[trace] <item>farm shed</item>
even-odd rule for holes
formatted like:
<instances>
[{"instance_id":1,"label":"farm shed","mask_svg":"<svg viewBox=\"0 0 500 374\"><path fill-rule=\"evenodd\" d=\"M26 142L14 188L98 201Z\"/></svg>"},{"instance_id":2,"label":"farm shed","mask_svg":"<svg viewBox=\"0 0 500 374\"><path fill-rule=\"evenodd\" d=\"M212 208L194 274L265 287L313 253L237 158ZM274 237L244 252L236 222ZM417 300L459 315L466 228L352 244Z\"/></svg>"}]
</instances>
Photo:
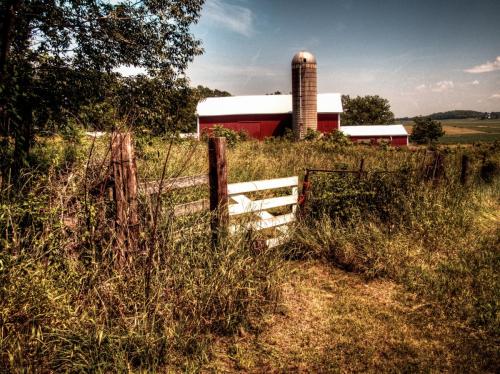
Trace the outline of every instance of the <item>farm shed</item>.
<instances>
[{"instance_id":1,"label":"farm shed","mask_svg":"<svg viewBox=\"0 0 500 374\"><path fill-rule=\"evenodd\" d=\"M254 96L241 96L208 98L200 102L197 107L197 115L198 125L197 132L199 136L217 124L227 128L236 131L246 131L251 138L262 139L266 137L283 135L286 128L292 129L292 95L256 95ZM317 94L317 105L318 131L325 133L338 129L340 124L340 114L342 110L341 96L337 93Z\"/></svg>"},{"instance_id":2,"label":"farm shed","mask_svg":"<svg viewBox=\"0 0 500 374\"><path fill-rule=\"evenodd\" d=\"M408 134L403 125L399 124L397 125L377 125L355 126L341 126L340 129L344 134L348 136L351 141L355 142L378 143L382 141L387 141L394 146L408 146Z\"/></svg>"}]
</instances>

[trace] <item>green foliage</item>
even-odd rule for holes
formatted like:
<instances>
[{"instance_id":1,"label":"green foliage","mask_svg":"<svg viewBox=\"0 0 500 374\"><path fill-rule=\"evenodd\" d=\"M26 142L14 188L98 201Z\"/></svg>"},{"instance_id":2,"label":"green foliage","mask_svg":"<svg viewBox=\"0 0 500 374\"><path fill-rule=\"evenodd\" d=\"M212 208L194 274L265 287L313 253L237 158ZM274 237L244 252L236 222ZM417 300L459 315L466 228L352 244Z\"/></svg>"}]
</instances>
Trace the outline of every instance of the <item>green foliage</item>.
<instances>
[{"instance_id":1,"label":"green foliage","mask_svg":"<svg viewBox=\"0 0 500 374\"><path fill-rule=\"evenodd\" d=\"M496 177L500 176L500 165L498 161L489 159L491 160L486 160L482 165L480 171L480 176L483 181L487 183L493 183Z\"/></svg>"},{"instance_id":2,"label":"green foliage","mask_svg":"<svg viewBox=\"0 0 500 374\"><path fill-rule=\"evenodd\" d=\"M414 142L418 144L429 144L436 141L445 134L443 130L440 122L435 121L430 118L426 117L417 117L414 121L414 125L410 137L410 141Z\"/></svg>"},{"instance_id":3,"label":"green foliage","mask_svg":"<svg viewBox=\"0 0 500 374\"><path fill-rule=\"evenodd\" d=\"M496 119L500 118L500 112L481 112L470 110L452 110L454 111L439 112L431 114L426 116L434 120L449 120L472 119L479 119L483 120L488 119ZM404 120L413 120L414 118L405 117Z\"/></svg>"},{"instance_id":4,"label":"green foliage","mask_svg":"<svg viewBox=\"0 0 500 374\"><path fill-rule=\"evenodd\" d=\"M151 130L154 134L164 134L168 132L192 132L196 130L196 107L199 101L207 97L222 96L229 96L230 94L224 91L214 90L201 86L194 88L189 87L187 79L176 79L160 76L154 77L139 76L127 78L121 78L118 86L113 95L113 103L118 109L119 118L125 118L134 128Z\"/></svg>"},{"instance_id":5,"label":"green foliage","mask_svg":"<svg viewBox=\"0 0 500 374\"><path fill-rule=\"evenodd\" d=\"M241 131L237 132L220 125L215 125L212 129L212 135L219 137L225 137L228 147L235 147L237 143L243 141L248 140L248 135L245 131Z\"/></svg>"},{"instance_id":6,"label":"green foliage","mask_svg":"<svg viewBox=\"0 0 500 374\"><path fill-rule=\"evenodd\" d=\"M292 129L288 127L286 127L282 136L281 135L281 140L288 141L294 141L295 137L294 133Z\"/></svg>"},{"instance_id":7,"label":"green foliage","mask_svg":"<svg viewBox=\"0 0 500 374\"><path fill-rule=\"evenodd\" d=\"M482 183L479 177L465 187L459 183L461 153L449 148L446 154L446 180L424 182L418 162L408 163L403 154L395 173L366 173L361 178L357 175L319 174L312 176L312 191L304 220L297 229L297 241L293 243L295 256L303 255L325 258L345 269L362 273L368 278L385 277L392 279L431 302L448 314L466 321L473 329L484 329L491 334L496 334L500 325L498 321L500 282L496 269L500 260L498 249L498 232L495 228L497 205L495 201L499 185L498 173L493 175L487 183ZM471 165L475 175L482 176L484 164L481 160L483 150L477 149L468 155L475 160ZM498 152L488 149L489 157L498 161ZM378 151L378 158L390 157L389 151ZM336 169L347 168L347 165L337 164Z\"/></svg>"},{"instance_id":8,"label":"green foliage","mask_svg":"<svg viewBox=\"0 0 500 374\"><path fill-rule=\"evenodd\" d=\"M113 69L123 65L144 67L151 76L174 82L174 78L184 72L194 56L201 54L200 42L190 33L190 26L198 20L204 0L183 0L144 2L102 1L90 0L81 2L67 1L14 1L2 1L1 9L2 36L0 70L0 107L2 118L0 134L15 138L13 157L16 163L15 172L25 165L36 135L70 124L69 119L78 115L82 107L94 109L100 105L112 90L117 75L112 73Z\"/></svg>"},{"instance_id":9,"label":"green foliage","mask_svg":"<svg viewBox=\"0 0 500 374\"><path fill-rule=\"evenodd\" d=\"M453 110L455 111L451 111L434 113L428 116L429 117L434 120L455 119L479 118L480 118L484 117L485 112L480 112L468 110Z\"/></svg>"},{"instance_id":10,"label":"green foliage","mask_svg":"<svg viewBox=\"0 0 500 374\"><path fill-rule=\"evenodd\" d=\"M322 140L323 140L330 144L334 146L341 147L347 146L352 144L347 135L346 135L341 131L333 131L323 135Z\"/></svg>"},{"instance_id":11,"label":"green foliage","mask_svg":"<svg viewBox=\"0 0 500 374\"><path fill-rule=\"evenodd\" d=\"M308 141L318 140L322 135L322 133L316 130L315 130L308 128L305 135L304 136L304 140L310 140Z\"/></svg>"},{"instance_id":12,"label":"green foliage","mask_svg":"<svg viewBox=\"0 0 500 374\"><path fill-rule=\"evenodd\" d=\"M349 95L343 95L342 98L343 112L341 115L341 121L343 125L368 125L389 124L394 123L394 115L390 109L389 101L377 95L373 96L368 95L363 97L359 96L351 99Z\"/></svg>"},{"instance_id":13,"label":"green foliage","mask_svg":"<svg viewBox=\"0 0 500 374\"><path fill-rule=\"evenodd\" d=\"M397 222L401 223L404 214L405 196L413 192L410 180L411 174L404 168L395 175L381 173L360 175L356 174L347 174L329 173L314 175L312 196L313 200L309 206L310 212L314 217L320 217L326 214L339 220L346 222L370 215L384 223L393 224ZM343 165L337 167L342 169Z\"/></svg>"}]
</instances>

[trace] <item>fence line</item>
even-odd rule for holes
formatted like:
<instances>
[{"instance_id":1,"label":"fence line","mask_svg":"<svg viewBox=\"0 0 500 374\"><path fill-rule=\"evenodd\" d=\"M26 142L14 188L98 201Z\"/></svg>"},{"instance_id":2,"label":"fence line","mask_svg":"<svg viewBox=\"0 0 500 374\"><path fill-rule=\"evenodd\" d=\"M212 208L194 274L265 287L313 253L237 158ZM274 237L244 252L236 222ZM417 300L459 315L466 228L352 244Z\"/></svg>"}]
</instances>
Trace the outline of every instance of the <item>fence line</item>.
<instances>
[{"instance_id":1,"label":"fence line","mask_svg":"<svg viewBox=\"0 0 500 374\"><path fill-rule=\"evenodd\" d=\"M366 172L362 158L358 170L306 169L300 197L298 195L299 180L297 176L265 180L227 184L226 138L209 137L208 147L209 173L205 174L168 179L163 181L149 181L138 183L134 151L130 133L113 133L111 147L111 156L113 195L116 205L115 225L119 247L119 261L124 261L127 253L136 249L138 238L138 207L137 198L138 194L158 194L162 185L162 194L175 190L205 185L209 186L209 198L176 205L172 209L173 217L177 217L197 213L209 209L211 213L212 244L217 245L227 232L233 233L244 228L257 231L275 228L282 235L267 240L266 244L270 247L283 243L289 233L289 225L296 220L297 206L305 206L311 185L310 176L314 173L328 173L355 174L361 179ZM422 171L426 179L437 181L446 176L443 164L444 156L436 151L430 163L423 159ZM291 194L283 196L253 200L245 194L268 190L290 188ZM230 217L251 213L257 220L241 225L229 225ZM469 159L465 154L461 161L460 183L466 184L469 172ZM290 212L276 216L267 210L288 206L292 207ZM394 173L398 171L376 171L373 173Z\"/></svg>"},{"instance_id":2,"label":"fence line","mask_svg":"<svg viewBox=\"0 0 500 374\"><path fill-rule=\"evenodd\" d=\"M208 174L201 174L203 175L190 176L168 179L163 182L162 194L170 192L172 190L180 189L204 185L206 185L209 183L209 179ZM139 192L143 194L157 194L159 190L160 183L161 181L156 180L152 181L143 182L139 184Z\"/></svg>"}]
</instances>

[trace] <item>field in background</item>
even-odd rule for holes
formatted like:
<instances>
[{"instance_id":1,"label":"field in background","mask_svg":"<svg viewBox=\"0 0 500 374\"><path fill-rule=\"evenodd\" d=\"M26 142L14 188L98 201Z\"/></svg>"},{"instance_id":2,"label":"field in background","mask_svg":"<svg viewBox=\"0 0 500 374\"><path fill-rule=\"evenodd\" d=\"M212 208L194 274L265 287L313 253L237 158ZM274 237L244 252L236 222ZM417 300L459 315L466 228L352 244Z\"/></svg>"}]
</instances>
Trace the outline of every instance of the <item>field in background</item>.
<instances>
[{"instance_id":1,"label":"field in background","mask_svg":"<svg viewBox=\"0 0 500 374\"><path fill-rule=\"evenodd\" d=\"M446 134L439 142L445 144L461 144L479 142L493 142L500 139L500 119L489 120L469 119L463 119L461 120L444 120L440 121ZM413 122L404 122L404 125L408 132L411 133Z\"/></svg>"}]
</instances>

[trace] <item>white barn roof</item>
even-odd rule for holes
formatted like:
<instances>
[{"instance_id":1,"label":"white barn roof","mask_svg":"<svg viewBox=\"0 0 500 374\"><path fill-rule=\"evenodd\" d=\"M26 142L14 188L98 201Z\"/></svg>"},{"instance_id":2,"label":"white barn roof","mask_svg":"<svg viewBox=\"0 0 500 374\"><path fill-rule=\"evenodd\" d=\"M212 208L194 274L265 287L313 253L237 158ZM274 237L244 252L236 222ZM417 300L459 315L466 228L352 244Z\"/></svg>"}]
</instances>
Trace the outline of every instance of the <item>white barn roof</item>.
<instances>
[{"instance_id":1,"label":"white barn roof","mask_svg":"<svg viewBox=\"0 0 500 374\"><path fill-rule=\"evenodd\" d=\"M197 112L198 116L208 116L256 114L275 114L292 113L292 95L255 95L253 96L242 96L220 97L208 98L199 102L197 106ZM338 93L328 93L326 94L318 94L317 109L318 113L342 113L341 95Z\"/></svg>"},{"instance_id":2,"label":"white barn roof","mask_svg":"<svg viewBox=\"0 0 500 374\"><path fill-rule=\"evenodd\" d=\"M343 133L349 136L369 137L382 136L407 136L408 134L406 130L402 124L398 124L396 125L378 125L356 126L341 126L340 129Z\"/></svg>"}]
</instances>

